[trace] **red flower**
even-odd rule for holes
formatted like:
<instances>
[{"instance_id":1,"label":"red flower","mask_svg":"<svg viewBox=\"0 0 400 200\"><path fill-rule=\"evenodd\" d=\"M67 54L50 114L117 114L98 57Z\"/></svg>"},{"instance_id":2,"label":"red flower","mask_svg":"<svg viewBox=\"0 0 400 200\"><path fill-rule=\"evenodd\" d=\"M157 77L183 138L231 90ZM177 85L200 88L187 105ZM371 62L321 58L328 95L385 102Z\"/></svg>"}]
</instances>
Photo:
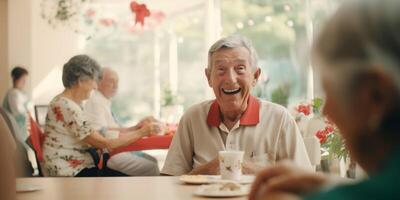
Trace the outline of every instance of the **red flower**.
<instances>
[{"instance_id":1,"label":"red flower","mask_svg":"<svg viewBox=\"0 0 400 200\"><path fill-rule=\"evenodd\" d=\"M53 108L53 112L55 113L56 117L56 121L62 121L64 120L61 110L62 109L58 106L57 106Z\"/></svg>"},{"instance_id":2,"label":"red flower","mask_svg":"<svg viewBox=\"0 0 400 200\"><path fill-rule=\"evenodd\" d=\"M146 4L138 4L137 2L133 1L130 4L131 11L135 13L136 15L135 20L135 24L139 23L143 26L144 25L144 21L145 17L146 17L150 16L150 12L147 7Z\"/></svg>"},{"instance_id":3,"label":"red flower","mask_svg":"<svg viewBox=\"0 0 400 200\"><path fill-rule=\"evenodd\" d=\"M324 130L319 130L318 132L317 130L316 136L319 140L321 144L325 142L326 142L327 138L327 134L328 135L326 131Z\"/></svg>"},{"instance_id":4,"label":"red flower","mask_svg":"<svg viewBox=\"0 0 400 200\"><path fill-rule=\"evenodd\" d=\"M326 132L328 133L332 133L334 131L334 127L332 126L327 126L325 129Z\"/></svg>"},{"instance_id":5,"label":"red flower","mask_svg":"<svg viewBox=\"0 0 400 200\"><path fill-rule=\"evenodd\" d=\"M83 160L71 159L72 160L68 160L68 164L69 163L71 167L75 168L80 165L84 162Z\"/></svg>"},{"instance_id":6,"label":"red flower","mask_svg":"<svg viewBox=\"0 0 400 200\"><path fill-rule=\"evenodd\" d=\"M302 113L307 116L310 115L311 111L311 106L309 105L300 105L295 109L299 112Z\"/></svg>"},{"instance_id":7,"label":"red flower","mask_svg":"<svg viewBox=\"0 0 400 200\"><path fill-rule=\"evenodd\" d=\"M334 132L334 127L329 125L327 126L323 129L317 131L316 136L320 141L321 144L327 141L328 136Z\"/></svg>"}]
</instances>

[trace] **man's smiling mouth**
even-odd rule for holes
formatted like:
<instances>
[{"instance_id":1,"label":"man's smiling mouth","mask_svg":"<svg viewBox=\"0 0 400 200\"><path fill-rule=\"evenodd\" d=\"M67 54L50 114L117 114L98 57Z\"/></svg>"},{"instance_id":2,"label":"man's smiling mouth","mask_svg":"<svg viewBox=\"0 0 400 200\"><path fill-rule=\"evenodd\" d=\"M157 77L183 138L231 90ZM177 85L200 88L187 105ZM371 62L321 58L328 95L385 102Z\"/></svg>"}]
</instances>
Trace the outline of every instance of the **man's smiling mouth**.
<instances>
[{"instance_id":1,"label":"man's smiling mouth","mask_svg":"<svg viewBox=\"0 0 400 200\"><path fill-rule=\"evenodd\" d=\"M241 88L235 89L226 89L222 88L222 91L224 94L231 95L239 93L241 90Z\"/></svg>"}]
</instances>

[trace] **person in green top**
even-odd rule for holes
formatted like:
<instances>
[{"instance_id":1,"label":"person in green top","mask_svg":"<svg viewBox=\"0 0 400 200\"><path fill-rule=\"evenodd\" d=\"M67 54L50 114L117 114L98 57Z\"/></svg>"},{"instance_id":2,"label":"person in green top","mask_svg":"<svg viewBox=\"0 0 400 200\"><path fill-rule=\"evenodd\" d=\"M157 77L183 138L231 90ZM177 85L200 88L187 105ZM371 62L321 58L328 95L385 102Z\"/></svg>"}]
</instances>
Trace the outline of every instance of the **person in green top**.
<instances>
[{"instance_id":1,"label":"person in green top","mask_svg":"<svg viewBox=\"0 0 400 200\"><path fill-rule=\"evenodd\" d=\"M320 73L323 88L326 95L326 100L323 112L339 128L351 157L368 173L369 177L357 182L336 184L333 178L327 175L305 171L296 167L290 163L281 163L263 170L257 177L253 185L249 196L249 200L284 199L300 199L313 200L322 199L326 200L333 199L400 199L400 134L400 0L360 0L358 1L345 1L321 31L313 45L313 57L314 65Z\"/></svg>"},{"instance_id":2,"label":"person in green top","mask_svg":"<svg viewBox=\"0 0 400 200\"><path fill-rule=\"evenodd\" d=\"M25 144L25 140L28 138L27 127L28 106L29 100L28 95L24 91L25 86L28 78L28 72L25 68L17 66L13 68L11 72L12 82L13 83L12 88L8 90L3 100L3 109L10 113L15 119L18 125L19 129L16 133L17 139L21 141L22 144Z\"/></svg>"}]
</instances>

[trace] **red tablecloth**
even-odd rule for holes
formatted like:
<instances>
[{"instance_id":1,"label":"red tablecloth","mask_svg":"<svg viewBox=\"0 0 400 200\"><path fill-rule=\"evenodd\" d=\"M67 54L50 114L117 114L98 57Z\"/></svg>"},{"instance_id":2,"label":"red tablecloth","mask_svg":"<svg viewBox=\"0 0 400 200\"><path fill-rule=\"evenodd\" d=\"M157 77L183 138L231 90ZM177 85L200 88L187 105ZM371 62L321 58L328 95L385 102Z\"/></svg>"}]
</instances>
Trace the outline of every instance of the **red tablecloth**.
<instances>
[{"instance_id":1,"label":"red tablecloth","mask_svg":"<svg viewBox=\"0 0 400 200\"><path fill-rule=\"evenodd\" d=\"M173 135L165 135L161 136L153 136L140 139L134 143L125 147L118 148L111 152L110 154L111 156L121 152L134 151L146 150L155 149L168 149L172 140Z\"/></svg>"}]
</instances>

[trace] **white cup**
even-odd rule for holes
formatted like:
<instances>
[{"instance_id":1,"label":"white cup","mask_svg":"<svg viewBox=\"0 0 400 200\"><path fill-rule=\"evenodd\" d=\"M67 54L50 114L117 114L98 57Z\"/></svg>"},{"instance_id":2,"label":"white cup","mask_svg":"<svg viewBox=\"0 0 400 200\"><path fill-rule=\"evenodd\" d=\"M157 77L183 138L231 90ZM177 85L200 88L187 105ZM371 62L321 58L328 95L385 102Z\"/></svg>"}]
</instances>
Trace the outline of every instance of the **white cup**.
<instances>
[{"instance_id":1,"label":"white cup","mask_svg":"<svg viewBox=\"0 0 400 200\"><path fill-rule=\"evenodd\" d=\"M244 153L243 151L219 151L219 157L220 169L221 179L226 180L236 180L236 181L240 180L242 173L242 165Z\"/></svg>"},{"instance_id":2,"label":"white cup","mask_svg":"<svg viewBox=\"0 0 400 200\"><path fill-rule=\"evenodd\" d=\"M105 138L108 139L115 139L119 137L119 131L114 131L114 130L112 131L108 130L105 134Z\"/></svg>"}]
</instances>

